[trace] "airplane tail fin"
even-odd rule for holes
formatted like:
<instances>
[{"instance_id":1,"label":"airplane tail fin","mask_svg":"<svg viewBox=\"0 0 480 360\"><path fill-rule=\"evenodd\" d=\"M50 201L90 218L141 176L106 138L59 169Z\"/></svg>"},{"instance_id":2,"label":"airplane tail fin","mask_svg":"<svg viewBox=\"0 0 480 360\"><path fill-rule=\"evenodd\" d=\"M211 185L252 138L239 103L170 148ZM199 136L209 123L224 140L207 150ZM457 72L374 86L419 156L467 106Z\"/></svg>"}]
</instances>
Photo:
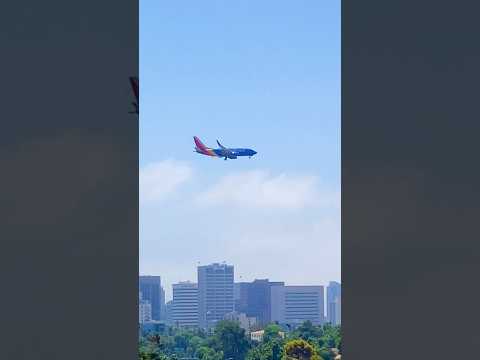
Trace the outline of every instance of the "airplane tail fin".
<instances>
[{"instance_id":1,"label":"airplane tail fin","mask_svg":"<svg viewBox=\"0 0 480 360\"><path fill-rule=\"evenodd\" d=\"M206 152L208 149L201 141L197 136L194 136L194 141L197 149L203 152Z\"/></svg>"}]
</instances>

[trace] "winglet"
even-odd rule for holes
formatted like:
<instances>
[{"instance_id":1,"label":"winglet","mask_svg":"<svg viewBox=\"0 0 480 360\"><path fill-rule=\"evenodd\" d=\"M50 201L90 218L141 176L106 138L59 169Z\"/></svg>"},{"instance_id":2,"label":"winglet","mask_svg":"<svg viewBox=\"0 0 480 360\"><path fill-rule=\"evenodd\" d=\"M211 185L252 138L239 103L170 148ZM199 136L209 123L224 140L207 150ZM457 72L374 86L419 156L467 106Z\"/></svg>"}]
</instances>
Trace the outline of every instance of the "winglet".
<instances>
[{"instance_id":1,"label":"winglet","mask_svg":"<svg viewBox=\"0 0 480 360\"><path fill-rule=\"evenodd\" d=\"M216 141L217 143L220 148L225 149L227 148L225 147L221 144L220 143L217 139Z\"/></svg>"}]
</instances>

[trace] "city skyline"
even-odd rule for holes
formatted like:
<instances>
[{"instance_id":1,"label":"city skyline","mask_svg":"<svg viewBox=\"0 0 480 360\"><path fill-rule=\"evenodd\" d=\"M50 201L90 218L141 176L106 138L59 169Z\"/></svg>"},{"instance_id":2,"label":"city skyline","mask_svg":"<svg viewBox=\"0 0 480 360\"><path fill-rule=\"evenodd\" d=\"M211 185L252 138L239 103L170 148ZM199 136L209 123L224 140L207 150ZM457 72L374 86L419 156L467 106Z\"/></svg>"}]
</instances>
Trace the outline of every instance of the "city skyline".
<instances>
[{"instance_id":1,"label":"city skyline","mask_svg":"<svg viewBox=\"0 0 480 360\"><path fill-rule=\"evenodd\" d=\"M234 319L241 322L246 328L262 326L275 322L288 326L296 326L305 321L309 320L315 325L319 325L329 322L337 326L341 321L341 283L332 280L326 285L286 284L282 281L271 281L267 279L256 279L251 282L234 282L235 265L225 263L212 263L197 266L197 281L182 281L172 284L173 294L173 299L167 302L164 296L159 303L159 295L166 293L161 285L161 276L140 276L139 296L140 300L139 314L141 323L149 323L148 318L178 327L199 327L205 329L211 329L219 320ZM162 315L159 319L154 313L155 307Z\"/></svg>"},{"instance_id":2,"label":"city skyline","mask_svg":"<svg viewBox=\"0 0 480 360\"><path fill-rule=\"evenodd\" d=\"M183 284L196 285L198 288L198 268L216 264L222 265L223 264L228 265L227 262L212 262L207 264L197 264L194 268L196 278L165 281L165 278L160 274L139 274L139 279L144 278L150 278L154 277L159 279L159 285L163 294L164 304L173 300L173 293L174 287ZM233 282L235 285L245 283L252 283L264 281L268 281L272 284L282 284L285 286L320 286L324 287L326 291L325 294L326 297L325 302L325 315L328 311L329 296L328 289L334 284L338 289L336 293L337 296L341 297L341 280L329 280L325 283L321 282L313 283L290 283L282 280L267 276L268 277L255 277L250 280L244 279L241 275L233 278ZM235 267L234 263L229 265L231 266Z\"/></svg>"},{"instance_id":3,"label":"city skyline","mask_svg":"<svg viewBox=\"0 0 480 360\"><path fill-rule=\"evenodd\" d=\"M160 274L140 273L138 278L143 277L156 276L161 278L161 286L165 293L165 302L171 301L173 298L173 286L177 284L184 283L197 283L197 279L196 277L187 279L169 280ZM255 277L247 279L240 275L235 274L234 283L249 282L253 282L256 280L267 280L275 282L284 282L286 286L296 286L301 283L292 283L278 279L272 276L262 277ZM301 285L314 286L318 285L326 287L332 282L336 283L341 284L341 279L331 279L324 282L317 282L307 283L303 282ZM194 268L193 273L197 276L197 266L203 266L213 264L215 263L220 264L224 262L211 262L204 264L199 265L197 264Z\"/></svg>"}]
</instances>

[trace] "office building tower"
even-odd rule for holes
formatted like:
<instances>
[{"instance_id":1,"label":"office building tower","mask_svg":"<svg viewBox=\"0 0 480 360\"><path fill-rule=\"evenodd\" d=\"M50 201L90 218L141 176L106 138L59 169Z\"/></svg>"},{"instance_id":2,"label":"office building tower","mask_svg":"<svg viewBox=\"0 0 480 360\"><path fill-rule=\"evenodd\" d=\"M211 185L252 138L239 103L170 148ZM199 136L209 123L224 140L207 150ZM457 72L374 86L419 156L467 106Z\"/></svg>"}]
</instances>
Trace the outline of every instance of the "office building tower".
<instances>
[{"instance_id":1,"label":"office building tower","mask_svg":"<svg viewBox=\"0 0 480 360\"><path fill-rule=\"evenodd\" d=\"M186 282L181 282L173 285L173 292L172 315L172 322L174 326L181 327L198 327L198 287L196 283Z\"/></svg>"},{"instance_id":2,"label":"office building tower","mask_svg":"<svg viewBox=\"0 0 480 360\"><path fill-rule=\"evenodd\" d=\"M248 292L249 284L251 283L245 282L237 282L239 283L234 283L234 309L236 312L243 313L247 313L248 303Z\"/></svg>"},{"instance_id":3,"label":"office building tower","mask_svg":"<svg viewBox=\"0 0 480 360\"><path fill-rule=\"evenodd\" d=\"M165 321L166 319L165 298L165 291L163 287L164 286L161 286L160 291L161 291L160 296L160 319L161 321Z\"/></svg>"},{"instance_id":4,"label":"office building tower","mask_svg":"<svg viewBox=\"0 0 480 360\"><path fill-rule=\"evenodd\" d=\"M277 285L271 287L271 321L276 321L282 324L297 326L305 321L309 320L315 325L321 325L324 321L324 290L323 286L289 286Z\"/></svg>"},{"instance_id":5,"label":"office building tower","mask_svg":"<svg viewBox=\"0 0 480 360\"><path fill-rule=\"evenodd\" d=\"M341 325L341 295L337 297L335 301L336 302L335 317L335 325Z\"/></svg>"},{"instance_id":6,"label":"office building tower","mask_svg":"<svg viewBox=\"0 0 480 360\"><path fill-rule=\"evenodd\" d=\"M250 283L247 292L247 302L248 304L246 313L249 317L253 317L257 318L258 323L263 326L271 322L271 290L272 286L282 286L285 284L282 282L271 282L267 279L257 279Z\"/></svg>"},{"instance_id":7,"label":"office building tower","mask_svg":"<svg viewBox=\"0 0 480 360\"><path fill-rule=\"evenodd\" d=\"M139 281L140 292L142 293L143 300L149 301L151 305L152 311L152 319L160 321L161 317L161 284L161 280L160 276L140 276Z\"/></svg>"},{"instance_id":8,"label":"office building tower","mask_svg":"<svg viewBox=\"0 0 480 360\"><path fill-rule=\"evenodd\" d=\"M173 300L169 300L171 301L166 302L165 309L165 321L167 325L173 325L173 319L172 321L173 311Z\"/></svg>"},{"instance_id":9,"label":"office building tower","mask_svg":"<svg viewBox=\"0 0 480 360\"><path fill-rule=\"evenodd\" d=\"M271 287L285 284L282 282L271 282L267 279L256 279L252 282L247 282L235 283L235 311L246 314L249 317L255 317L259 325L263 326L271 322Z\"/></svg>"},{"instance_id":10,"label":"office building tower","mask_svg":"<svg viewBox=\"0 0 480 360\"><path fill-rule=\"evenodd\" d=\"M223 319L226 314L234 311L234 267L231 265L214 263L214 264L198 267L198 295L199 317L199 326L208 330L215 325L215 323Z\"/></svg>"},{"instance_id":11,"label":"office building tower","mask_svg":"<svg viewBox=\"0 0 480 360\"><path fill-rule=\"evenodd\" d=\"M341 325L341 284L332 280L327 287L327 321L333 325Z\"/></svg>"},{"instance_id":12,"label":"office building tower","mask_svg":"<svg viewBox=\"0 0 480 360\"><path fill-rule=\"evenodd\" d=\"M152 320L151 311L151 305L149 301L144 300L141 292L139 292L139 323L142 324L146 322L150 322Z\"/></svg>"}]
</instances>

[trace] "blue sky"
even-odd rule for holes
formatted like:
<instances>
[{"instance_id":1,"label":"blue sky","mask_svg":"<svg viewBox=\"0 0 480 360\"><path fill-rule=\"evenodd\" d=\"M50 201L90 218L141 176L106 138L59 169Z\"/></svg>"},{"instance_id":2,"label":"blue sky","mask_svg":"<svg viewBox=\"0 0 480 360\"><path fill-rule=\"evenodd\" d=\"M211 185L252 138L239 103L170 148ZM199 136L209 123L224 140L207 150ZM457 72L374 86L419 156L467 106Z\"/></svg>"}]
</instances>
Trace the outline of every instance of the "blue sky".
<instances>
[{"instance_id":1,"label":"blue sky","mask_svg":"<svg viewBox=\"0 0 480 360\"><path fill-rule=\"evenodd\" d=\"M196 280L196 264L224 261L235 264L236 280L250 280L267 277L293 284L322 284L340 277L340 1L248 1L234 2L205 0L201 2L140 1L140 92L141 96L140 137L141 192L140 215L140 273L161 274L169 297L170 284L182 280ZM199 136L207 146L214 146L217 138L226 146L252 148L259 152L254 158L229 161L204 157L193 152L193 135Z\"/></svg>"}]
</instances>

